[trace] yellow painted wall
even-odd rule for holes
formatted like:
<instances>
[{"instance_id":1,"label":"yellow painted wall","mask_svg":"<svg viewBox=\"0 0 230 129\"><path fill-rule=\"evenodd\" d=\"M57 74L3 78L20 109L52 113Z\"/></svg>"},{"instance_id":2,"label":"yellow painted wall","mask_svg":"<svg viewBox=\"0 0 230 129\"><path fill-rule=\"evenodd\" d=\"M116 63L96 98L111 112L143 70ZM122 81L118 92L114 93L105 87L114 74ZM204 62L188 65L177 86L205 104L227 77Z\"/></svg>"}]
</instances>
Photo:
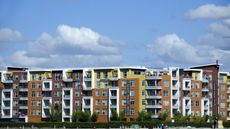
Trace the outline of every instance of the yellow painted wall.
<instances>
[{"instance_id":1,"label":"yellow painted wall","mask_svg":"<svg viewBox=\"0 0 230 129\"><path fill-rule=\"evenodd\" d=\"M200 75L201 77L201 73L197 71L193 71L192 74L192 79L195 80L196 80L195 78L197 74L197 80L202 80L201 79Z\"/></svg>"},{"instance_id":2,"label":"yellow painted wall","mask_svg":"<svg viewBox=\"0 0 230 129\"><path fill-rule=\"evenodd\" d=\"M38 79L39 74L41 74L42 78L42 80L44 80L46 76L50 78L52 77L52 73L47 71L48 72L42 72L38 71L40 72L30 72L30 80L32 80L32 74L35 74L36 78L35 80L39 80Z\"/></svg>"}]
</instances>

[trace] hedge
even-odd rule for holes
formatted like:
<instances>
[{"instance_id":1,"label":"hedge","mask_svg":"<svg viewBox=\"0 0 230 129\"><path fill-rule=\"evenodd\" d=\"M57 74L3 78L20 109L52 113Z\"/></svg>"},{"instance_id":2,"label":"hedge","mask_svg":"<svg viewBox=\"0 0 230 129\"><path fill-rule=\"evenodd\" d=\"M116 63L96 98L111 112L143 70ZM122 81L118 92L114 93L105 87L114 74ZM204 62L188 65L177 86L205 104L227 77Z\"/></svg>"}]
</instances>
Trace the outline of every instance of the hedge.
<instances>
[{"instance_id":1,"label":"hedge","mask_svg":"<svg viewBox=\"0 0 230 129\"><path fill-rule=\"evenodd\" d=\"M133 125L139 125L140 127L144 127L148 128L157 127L161 126L162 122L161 122L157 120L153 121L135 122L119 122L121 121L115 122L104 123L96 122L97 123L91 122L71 122L73 123L62 122L56 123L58 122L49 122L35 123L31 123L13 122L0 122L0 127L33 127L31 126L40 128L49 127L53 128L54 127L59 128L63 127L70 128L77 128L75 127L84 128L91 128L95 127L100 128L118 128L121 126L130 127ZM179 123L163 122L164 124L170 127L183 127L188 126L200 128L198 127L207 127L211 128L213 124L211 123ZM230 123L224 123L224 127L230 127Z\"/></svg>"}]
</instances>

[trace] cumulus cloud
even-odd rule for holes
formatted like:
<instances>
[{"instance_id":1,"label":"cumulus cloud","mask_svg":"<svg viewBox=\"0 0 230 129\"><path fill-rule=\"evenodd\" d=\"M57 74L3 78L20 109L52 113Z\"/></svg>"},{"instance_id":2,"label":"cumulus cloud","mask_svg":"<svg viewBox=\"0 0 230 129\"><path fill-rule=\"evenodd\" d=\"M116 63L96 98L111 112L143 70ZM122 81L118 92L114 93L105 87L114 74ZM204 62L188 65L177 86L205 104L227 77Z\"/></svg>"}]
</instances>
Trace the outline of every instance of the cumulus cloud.
<instances>
[{"instance_id":1,"label":"cumulus cloud","mask_svg":"<svg viewBox=\"0 0 230 129\"><path fill-rule=\"evenodd\" d=\"M175 34L168 34L157 38L154 42L148 45L147 46L148 50L154 55L155 61L161 63L160 65L175 64L183 65L188 64L186 65L197 64L203 64L213 62L217 59L227 64L229 64L228 60L227 60L230 56L230 51L227 51L215 48L216 47L201 45L193 46L188 43L182 38Z\"/></svg>"},{"instance_id":2,"label":"cumulus cloud","mask_svg":"<svg viewBox=\"0 0 230 129\"><path fill-rule=\"evenodd\" d=\"M31 67L41 67L45 68L58 67L77 67L96 66L100 66L119 65L122 59L122 57L119 51L120 42L112 39L106 36L104 36L94 31L89 28L84 28L86 27L80 28L73 27L66 25L59 25L57 28L57 35L53 36L50 34L45 32L40 35L36 40L28 43L27 49L23 50L17 51L9 57L3 59L3 62L7 62L7 65L11 65Z\"/></svg>"},{"instance_id":3,"label":"cumulus cloud","mask_svg":"<svg viewBox=\"0 0 230 129\"><path fill-rule=\"evenodd\" d=\"M13 42L20 41L22 38L22 36L20 32L18 31L7 28L3 28L1 29L0 30L0 43L4 43Z\"/></svg>"},{"instance_id":4,"label":"cumulus cloud","mask_svg":"<svg viewBox=\"0 0 230 129\"><path fill-rule=\"evenodd\" d=\"M223 6L219 6L214 4L205 4L207 5L203 5L195 9L191 10L186 13L186 18L191 19L203 19L207 18L212 19L217 19L230 17L230 5Z\"/></svg>"},{"instance_id":5,"label":"cumulus cloud","mask_svg":"<svg viewBox=\"0 0 230 129\"><path fill-rule=\"evenodd\" d=\"M94 31L89 28L79 28L73 27L66 25L61 25L57 27L57 36L52 36L47 33L43 33L36 41L30 43L29 46L29 52L31 55L38 56L47 56L47 54L56 54L56 52L64 54L90 54L101 55L105 54L110 55L117 54L119 53L119 49L118 47L120 43L117 41L113 40L106 36L101 35L98 33Z\"/></svg>"}]
</instances>

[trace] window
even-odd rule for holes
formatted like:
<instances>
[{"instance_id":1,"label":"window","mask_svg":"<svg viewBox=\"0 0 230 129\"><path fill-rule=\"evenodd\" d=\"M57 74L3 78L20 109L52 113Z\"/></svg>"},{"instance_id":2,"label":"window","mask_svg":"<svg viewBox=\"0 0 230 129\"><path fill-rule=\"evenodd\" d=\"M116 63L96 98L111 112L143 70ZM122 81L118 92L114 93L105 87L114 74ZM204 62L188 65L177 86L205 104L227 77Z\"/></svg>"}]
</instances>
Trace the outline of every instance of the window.
<instances>
[{"instance_id":1,"label":"window","mask_svg":"<svg viewBox=\"0 0 230 129\"><path fill-rule=\"evenodd\" d=\"M103 88L106 88L108 86L108 82L103 82Z\"/></svg>"},{"instance_id":2,"label":"window","mask_svg":"<svg viewBox=\"0 0 230 129\"><path fill-rule=\"evenodd\" d=\"M100 72L97 72L97 79L100 79Z\"/></svg>"},{"instance_id":3,"label":"window","mask_svg":"<svg viewBox=\"0 0 230 129\"><path fill-rule=\"evenodd\" d=\"M145 96L145 90L142 90L142 96Z\"/></svg>"},{"instance_id":4,"label":"window","mask_svg":"<svg viewBox=\"0 0 230 129\"><path fill-rule=\"evenodd\" d=\"M200 111L198 109L196 112L196 115L200 115Z\"/></svg>"},{"instance_id":5,"label":"window","mask_svg":"<svg viewBox=\"0 0 230 129\"><path fill-rule=\"evenodd\" d=\"M14 78L14 80L18 80L19 79L18 75L15 75Z\"/></svg>"},{"instance_id":6,"label":"window","mask_svg":"<svg viewBox=\"0 0 230 129\"><path fill-rule=\"evenodd\" d=\"M135 95L135 91L133 90L130 91L130 96L134 96Z\"/></svg>"},{"instance_id":7,"label":"window","mask_svg":"<svg viewBox=\"0 0 230 129\"><path fill-rule=\"evenodd\" d=\"M200 105L198 100L197 102L196 100L196 106L199 106Z\"/></svg>"},{"instance_id":8,"label":"window","mask_svg":"<svg viewBox=\"0 0 230 129\"><path fill-rule=\"evenodd\" d=\"M222 83L224 82L224 76L220 76L219 78L219 82Z\"/></svg>"},{"instance_id":9,"label":"window","mask_svg":"<svg viewBox=\"0 0 230 129\"><path fill-rule=\"evenodd\" d=\"M193 91L191 94L192 99L194 96L195 98L195 95Z\"/></svg>"},{"instance_id":10,"label":"window","mask_svg":"<svg viewBox=\"0 0 230 129\"><path fill-rule=\"evenodd\" d=\"M122 81L122 87L127 86L127 81Z\"/></svg>"},{"instance_id":11,"label":"window","mask_svg":"<svg viewBox=\"0 0 230 129\"><path fill-rule=\"evenodd\" d=\"M222 99L226 98L224 96L224 94L220 94L220 98Z\"/></svg>"},{"instance_id":12,"label":"window","mask_svg":"<svg viewBox=\"0 0 230 129\"><path fill-rule=\"evenodd\" d=\"M108 78L108 73L106 72L104 72L104 78Z\"/></svg>"},{"instance_id":13,"label":"window","mask_svg":"<svg viewBox=\"0 0 230 129\"><path fill-rule=\"evenodd\" d=\"M142 99L142 105L146 105L146 100L144 99Z\"/></svg>"},{"instance_id":14,"label":"window","mask_svg":"<svg viewBox=\"0 0 230 129\"><path fill-rule=\"evenodd\" d=\"M163 96L168 96L169 95L168 90L164 90L163 94L165 95Z\"/></svg>"},{"instance_id":15,"label":"window","mask_svg":"<svg viewBox=\"0 0 230 129\"><path fill-rule=\"evenodd\" d=\"M100 91L98 89L96 92L96 96L100 96Z\"/></svg>"},{"instance_id":16,"label":"window","mask_svg":"<svg viewBox=\"0 0 230 129\"><path fill-rule=\"evenodd\" d=\"M60 88L59 83L57 82L55 82L55 88Z\"/></svg>"},{"instance_id":17,"label":"window","mask_svg":"<svg viewBox=\"0 0 230 129\"><path fill-rule=\"evenodd\" d=\"M164 86L169 86L169 81L164 81Z\"/></svg>"},{"instance_id":18,"label":"window","mask_svg":"<svg viewBox=\"0 0 230 129\"><path fill-rule=\"evenodd\" d=\"M142 82L142 86L145 86L146 85L146 81L144 79Z\"/></svg>"},{"instance_id":19,"label":"window","mask_svg":"<svg viewBox=\"0 0 230 129\"><path fill-rule=\"evenodd\" d=\"M100 81L97 81L96 83L96 87L99 88L100 88Z\"/></svg>"},{"instance_id":20,"label":"window","mask_svg":"<svg viewBox=\"0 0 230 129\"><path fill-rule=\"evenodd\" d=\"M96 105L100 105L100 100L98 99L96 99Z\"/></svg>"},{"instance_id":21,"label":"window","mask_svg":"<svg viewBox=\"0 0 230 129\"><path fill-rule=\"evenodd\" d=\"M107 114L107 110L105 109L103 109L102 112L102 114L106 115Z\"/></svg>"},{"instance_id":22,"label":"window","mask_svg":"<svg viewBox=\"0 0 230 129\"><path fill-rule=\"evenodd\" d=\"M76 97L79 97L80 95L79 91L76 91L75 94Z\"/></svg>"},{"instance_id":23,"label":"window","mask_svg":"<svg viewBox=\"0 0 230 129\"><path fill-rule=\"evenodd\" d=\"M194 106L194 101L191 101L191 106Z\"/></svg>"},{"instance_id":24,"label":"window","mask_svg":"<svg viewBox=\"0 0 230 129\"><path fill-rule=\"evenodd\" d=\"M54 96L57 97L59 97L60 96L59 91L55 91L57 92L54 92Z\"/></svg>"},{"instance_id":25,"label":"window","mask_svg":"<svg viewBox=\"0 0 230 129\"><path fill-rule=\"evenodd\" d=\"M41 84L39 83L37 83L37 88L41 88Z\"/></svg>"},{"instance_id":26,"label":"window","mask_svg":"<svg viewBox=\"0 0 230 129\"><path fill-rule=\"evenodd\" d=\"M225 108L225 103L220 103L220 108Z\"/></svg>"},{"instance_id":27,"label":"window","mask_svg":"<svg viewBox=\"0 0 230 129\"><path fill-rule=\"evenodd\" d=\"M41 106L41 102L39 101L37 101L37 106Z\"/></svg>"},{"instance_id":28,"label":"window","mask_svg":"<svg viewBox=\"0 0 230 129\"><path fill-rule=\"evenodd\" d=\"M200 85L197 81L196 85L196 89L199 89Z\"/></svg>"},{"instance_id":29,"label":"window","mask_svg":"<svg viewBox=\"0 0 230 129\"><path fill-rule=\"evenodd\" d=\"M225 88L222 84L220 87L220 90L225 90Z\"/></svg>"},{"instance_id":30,"label":"window","mask_svg":"<svg viewBox=\"0 0 230 129\"><path fill-rule=\"evenodd\" d=\"M42 75L40 74L38 74L38 80L42 80Z\"/></svg>"},{"instance_id":31,"label":"window","mask_svg":"<svg viewBox=\"0 0 230 129\"><path fill-rule=\"evenodd\" d=\"M220 112L220 114L223 118L225 116L225 112Z\"/></svg>"},{"instance_id":32,"label":"window","mask_svg":"<svg viewBox=\"0 0 230 129\"><path fill-rule=\"evenodd\" d=\"M127 90L122 90L122 95L125 96L127 92L125 91Z\"/></svg>"},{"instance_id":33,"label":"window","mask_svg":"<svg viewBox=\"0 0 230 129\"><path fill-rule=\"evenodd\" d=\"M80 82L75 82L75 87L76 89L80 89Z\"/></svg>"},{"instance_id":34,"label":"window","mask_svg":"<svg viewBox=\"0 0 230 129\"><path fill-rule=\"evenodd\" d=\"M135 100L131 99L130 101L130 105L134 105L135 104Z\"/></svg>"},{"instance_id":35,"label":"window","mask_svg":"<svg viewBox=\"0 0 230 129\"><path fill-rule=\"evenodd\" d=\"M36 95L35 91L32 91L32 97L35 97Z\"/></svg>"},{"instance_id":36,"label":"window","mask_svg":"<svg viewBox=\"0 0 230 129\"><path fill-rule=\"evenodd\" d=\"M41 92L37 92L37 97L40 97L41 96Z\"/></svg>"},{"instance_id":37,"label":"window","mask_svg":"<svg viewBox=\"0 0 230 129\"><path fill-rule=\"evenodd\" d=\"M107 96L107 91L105 90L103 90L102 94L103 96Z\"/></svg>"},{"instance_id":38,"label":"window","mask_svg":"<svg viewBox=\"0 0 230 129\"><path fill-rule=\"evenodd\" d=\"M75 104L76 106L80 106L80 101L79 100L75 100Z\"/></svg>"},{"instance_id":39,"label":"window","mask_svg":"<svg viewBox=\"0 0 230 129\"><path fill-rule=\"evenodd\" d=\"M41 114L41 110L37 110L36 115L40 115Z\"/></svg>"},{"instance_id":40,"label":"window","mask_svg":"<svg viewBox=\"0 0 230 129\"><path fill-rule=\"evenodd\" d=\"M164 105L167 106L169 105L169 100L165 99L163 102Z\"/></svg>"},{"instance_id":41,"label":"window","mask_svg":"<svg viewBox=\"0 0 230 129\"><path fill-rule=\"evenodd\" d=\"M123 73L123 77L126 78L127 76L127 71L124 71Z\"/></svg>"},{"instance_id":42,"label":"window","mask_svg":"<svg viewBox=\"0 0 230 129\"><path fill-rule=\"evenodd\" d=\"M191 88L195 88L194 85L194 83L191 83Z\"/></svg>"},{"instance_id":43,"label":"window","mask_svg":"<svg viewBox=\"0 0 230 129\"><path fill-rule=\"evenodd\" d=\"M133 86L135 86L135 81L131 80L133 81L130 81L130 85Z\"/></svg>"},{"instance_id":44,"label":"window","mask_svg":"<svg viewBox=\"0 0 230 129\"><path fill-rule=\"evenodd\" d=\"M100 114L100 110L98 109L96 109L96 113L99 114Z\"/></svg>"},{"instance_id":45,"label":"window","mask_svg":"<svg viewBox=\"0 0 230 129\"><path fill-rule=\"evenodd\" d=\"M105 106L107 105L107 100L102 100L102 105Z\"/></svg>"},{"instance_id":46,"label":"window","mask_svg":"<svg viewBox=\"0 0 230 129\"><path fill-rule=\"evenodd\" d=\"M32 89L36 88L36 87L35 83L32 83Z\"/></svg>"},{"instance_id":47,"label":"window","mask_svg":"<svg viewBox=\"0 0 230 129\"><path fill-rule=\"evenodd\" d=\"M199 97L200 96L199 92L196 92L196 97Z\"/></svg>"},{"instance_id":48,"label":"window","mask_svg":"<svg viewBox=\"0 0 230 129\"><path fill-rule=\"evenodd\" d=\"M122 106L126 105L126 100L124 98L122 101Z\"/></svg>"},{"instance_id":49,"label":"window","mask_svg":"<svg viewBox=\"0 0 230 129\"><path fill-rule=\"evenodd\" d=\"M36 104L37 106L36 101L31 101L31 106L36 106Z\"/></svg>"},{"instance_id":50,"label":"window","mask_svg":"<svg viewBox=\"0 0 230 129\"><path fill-rule=\"evenodd\" d=\"M134 115L135 114L135 110L133 109L130 110L130 115Z\"/></svg>"},{"instance_id":51,"label":"window","mask_svg":"<svg viewBox=\"0 0 230 129\"><path fill-rule=\"evenodd\" d=\"M32 80L36 80L36 74L32 74Z\"/></svg>"},{"instance_id":52,"label":"window","mask_svg":"<svg viewBox=\"0 0 230 129\"><path fill-rule=\"evenodd\" d=\"M31 110L31 115L36 115L36 110Z\"/></svg>"}]
</instances>

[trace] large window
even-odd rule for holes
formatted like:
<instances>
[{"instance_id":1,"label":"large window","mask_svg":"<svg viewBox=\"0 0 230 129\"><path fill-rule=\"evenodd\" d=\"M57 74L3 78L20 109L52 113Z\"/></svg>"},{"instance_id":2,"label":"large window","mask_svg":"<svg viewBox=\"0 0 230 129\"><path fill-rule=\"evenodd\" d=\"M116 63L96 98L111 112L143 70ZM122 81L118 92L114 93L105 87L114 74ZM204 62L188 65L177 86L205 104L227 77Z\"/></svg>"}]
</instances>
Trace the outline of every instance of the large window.
<instances>
[{"instance_id":1,"label":"large window","mask_svg":"<svg viewBox=\"0 0 230 129\"><path fill-rule=\"evenodd\" d=\"M168 90L164 90L163 94L165 95L163 96L168 96L169 95Z\"/></svg>"},{"instance_id":2,"label":"large window","mask_svg":"<svg viewBox=\"0 0 230 129\"><path fill-rule=\"evenodd\" d=\"M100 79L100 72L97 72L97 79Z\"/></svg>"},{"instance_id":3,"label":"large window","mask_svg":"<svg viewBox=\"0 0 230 129\"><path fill-rule=\"evenodd\" d=\"M134 96L135 95L135 91L133 90L130 91L130 96Z\"/></svg>"},{"instance_id":4,"label":"large window","mask_svg":"<svg viewBox=\"0 0 230 129\"><path fill-rule=\"evenodd\" d=\"M164 86L169 86L169 81L164 81Z\"/></svg>"},{"instance_id":5,"label":"large window","mask_svg":"<svg viewBox=\"0 0 230 129\"><path fill-rule=\"evenodd\" d=\"M220 90L225 90L225 89L224 85L221 85L220 88Z\"/></svg>"},{"instance_id":6,"label":"large window","mask_svg":"<svg viewBox=\"0 0 230 129\"><path fill-rule=\"evenodd\" d=\"M96 92L96 96L100 96L100 91L98 89Z\"/></svg>"},{"instance_id":7,"label":"large window","mask_svg":"<svg viewBox=\"0 0 230 129\"><path fill-rule=\"evenodd\" d=\"M107 91L105 90L103 90L102 94L103 96L107 96Z\"/></svg>"},{"instance_id":8,"label":"large window","mask_svg":"<svg viewBox=\"0 0 230 129\"><path fill-rule=\"evenodd\" d=\"M106 72L104 72L104 78L108 78L108 73Z\"/></svg>"}]
</instances>

